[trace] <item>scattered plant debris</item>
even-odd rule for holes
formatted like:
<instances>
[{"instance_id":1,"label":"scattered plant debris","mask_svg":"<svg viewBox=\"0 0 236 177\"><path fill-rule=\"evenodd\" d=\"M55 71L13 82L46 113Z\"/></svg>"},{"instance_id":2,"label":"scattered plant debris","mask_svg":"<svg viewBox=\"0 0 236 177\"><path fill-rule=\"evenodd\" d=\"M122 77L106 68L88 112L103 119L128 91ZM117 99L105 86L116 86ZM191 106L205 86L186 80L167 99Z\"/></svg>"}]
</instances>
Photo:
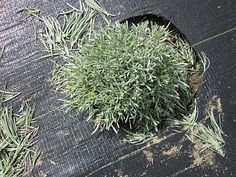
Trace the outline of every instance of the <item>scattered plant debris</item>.
<instances>
[{"instance_id":1,"label":"scattered plant debris","mask_svg":"<svg viewBox=\"0 0 236 177\"><path fill-rule=\"evenodd\" d=\"M214 109L215 111L217 107L211 106L207 113L206 120L204 123L198 122L197 117L198 119L198 112L196 104L195 105L193 112L188 116L184 116L184 120L175 120L173 121L175 126L179 126L180 125L185 127L183 128L187 130L187 134L186 135L190 141L194 143L198 141L200 141L202 145L200 151L201 152L207 149L217 153L222 156L224 157L225 153L223 149L225 142L223 138L224 133L223 132L220 124L221 120L220 121L221 117L219 115L219 119L220 120L216 121L214 113Z\"/></svg>"},{"instance_id":2,"label":"scattered plant debris","mask_svg":"<svg viewBox=\"0 0 236 177\"><path fill-rule=\"evenodd\" d=\"M0 91L0 96L1 100L0 104L3 103L4 103L11 100L21 94L20 92L12 92L1 90Z\"/></svg>"},{"instance_id":3,"label":"scattered plant debris","mask_svg":"<svg viewBox=\"0 0 236 177\"><path fill-rule=\"evenodd\" d=\"M33 121L34 110L34 106L30 106L28 102L24 102L19 112L15 112L12 107L6 106L2 106L2 101L0 104L0 177L17 177L22 174L30 172L39 156L39 153L31 147L35 144L34 138L36 134L38 129L32 125ZM12 95L16 93L7 92L3 92ZM14 97L14 96L7 99L8 101Z\"/></svg>"}]
</instances>

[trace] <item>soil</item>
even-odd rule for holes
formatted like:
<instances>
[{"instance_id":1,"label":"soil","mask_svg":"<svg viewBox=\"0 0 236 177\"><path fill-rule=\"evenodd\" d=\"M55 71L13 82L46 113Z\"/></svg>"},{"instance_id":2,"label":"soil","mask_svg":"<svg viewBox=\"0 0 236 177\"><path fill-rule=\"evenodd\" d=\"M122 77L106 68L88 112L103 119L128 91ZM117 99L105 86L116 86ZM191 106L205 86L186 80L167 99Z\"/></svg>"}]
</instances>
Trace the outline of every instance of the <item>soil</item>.
<instances>
[{"instance_id":1,"label":"soil","mask_svg":"<svg viewBox=\"0 0 236 177\"><path fill-rule=\"evenodd\" d=\"M149 165L153 164L154 154L153 152L147 150L143 150L143 152L145 155L148 162L148 164L151 164Z\"/></svg>"},{"instance_id":2,"label":"soil","mask_svg":"<svg viewBox=\"0 0 236 177\"><path fill-rule=\"evenodd\" d=\"M173 146L172 148L171 146L171 149L164 151L163 150L163 155L171 156L175 156L180 153L181 147L177 146Z\"/></svg>"},{"instance_id":3,"label":"soil","mask_svg":"<svg viewBox=\"0 0 236 177\"><path fill-rule=\"evenodd\" d=\"M212 151L206 150L203 152L202 153L200 152L201 148L204 145L200 142L202 141L197 140L194 144L194 146L190 152L189 156L194 158L193 159L192 164L196 166L206 167L207 166L209 167L210 166L212 167L215 163L215 157Z\"/></svg>"}]
</instances>

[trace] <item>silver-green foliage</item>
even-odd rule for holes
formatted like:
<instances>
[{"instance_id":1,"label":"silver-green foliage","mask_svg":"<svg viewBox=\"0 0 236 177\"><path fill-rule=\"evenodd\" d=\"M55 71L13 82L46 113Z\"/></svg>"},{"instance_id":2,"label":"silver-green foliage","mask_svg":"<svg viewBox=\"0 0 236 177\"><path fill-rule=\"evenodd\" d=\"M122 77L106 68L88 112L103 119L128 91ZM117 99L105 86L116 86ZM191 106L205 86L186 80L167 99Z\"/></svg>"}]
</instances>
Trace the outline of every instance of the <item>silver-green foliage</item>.
<instances>
[{"instance_id":1,"label":"silver-green foliage","mask_svg":"<svg viewBox=\"0 0 236 177\"><path fill-rule=\"evenodd\" d=\"M32 125L34 110L35 109L26 104L19 115L15 114L11 107L0 107L0 177L17 177L24 172L30 169L35 164L33 159L37 156L37 152L32 150L31 146L32 147L35 142L34 142L33 138L37 132L37 128L33 127Z\"/></svg>"},{"instance_id":2,"label":"silver-green foliage","mask_svg":"<svg viewBox=\"0 0 236 177\"><path fill-rule=\"evenodd\" d=\"M210 120L208 125L205 125L201 123L198 124L196 129L196 133L193 134L202 141L203 145L201 149L201 151L204 151L206 149L208 149L215 152L224 157L225 153L223 147L225 143L224 139L223 138L223 134L224 134L221 127L220 126L217 122L214 115L214 109L213 110L212 108L208 114L208 119Z\"/></svg>"},{"instance_id":3,"label":"silver-green foliage","mask_svg":"<svg viewBox=\"0 0 236 177\"><path fill-rule=\"evenodd\" d=\"M93 120L97 129L106 130L112 129L116 131L122 123L129 125L129 128L141 129L145 131L156 130L168 119L179 117L180 113L186 113L186 107L190 100L189 95L190 88L187 82L187 76L194 60L194 54L189 44L172 34L167 28L150 24L147 22L134 26L116 23L108 26L101 30L94 32L82 46L79 51L67 58L64 66L58 66L54 74L53 81L54 85L68 94L70 98L65 104L80 110L89 110L89 119ZM173 38L177 41L172 42Z\"/></svg>"},{"instance_id":4,"label":"silver-green foliage","mask_svg":"<svg viewBox=\"0 0 236 177\"><path fill-rule=\"evenodd\" d=\"M95 19L99 13L104 18L110 14L103 9L100 5L93 0L86 0L84 5L82 2L79 9L72 7L72 10L64 13L64 23L62 26L56 18L48 17L39 18L46 24L45 32L41 36L42 41L46 49L52 56L59 55L65 60L63 65L57 64L53 74L53 83L56 88L65 92L70 97L66 104L79 110L89 110L89 118L95 122L96 129L107 130L112 128L115 132L120 125L126 123L130 128L141 129L142 133L152 130L156 130L164 124L167 119L179 118L180 113L186 113L186 107L191 101L189 84L187 81L187 76L193 64L194 58L194 54L190 46L184 41L174 35L164 27L158 27L147 22L136 26L130 26L127 24L109 24L102 30L98 30L95 26Z\"/></svg>"},{"instance_id":5,"label":"silver-green foliage","mask_svg":"<svg viewBox=\"0 0 236 177\"><path fill-rule=\"evenodd\" d=\"M207 114L206 121L204 124L200 122L197 120L198 116L198 112L197 107L195 101L194 109L192 113L187 116L183 116L185 117L181 120L173 120L172 122L174 126L184 126L184 127L187 131L186 135L190 141L194 143L198 140L202 143L201 152L207 149L217 153L222 156L223 156L224 158L225 154L223 147L225 143L223 136L224 134L220 125L216 120L214 113L215 108L211 107ZM219 122L220 122L220 116L219 118Z\"/></svg>"},{"instance_id":6,"label":"silver-green foliage","mask_svg":"<svg viewBox=\"0 0 236 177\"><path fill-rule=\"evenodd\" d=\"M154 134L150 132L143 132L145 133L137 132L133 133L128 131L125 139L123 140L126 142L137 145L143 144L149 141L153 138L154 138Z\"/></svg>"},{"instance_id":7,"label":"silver-green foliage","mask_svg":"<svg viewBox=\"0 0 236 177\"><path fill-rule=\"evenodd\" d=\"M94 30L95 24L95 20L99 14L107 21L106 17L111 15L96 2L93 0L86 0L83 4L80 0L80 8L78 9L68 4L72 9L72 10L62 13L63 17L64 24L62 26L56 18L48 16L48 17L44 16L42 17L38 16L38 20L39 19L44 22L45 26L45 31L40 37L44 45L46 50L53 56L58 56L68 57L73 49L79 49L84 42L91 34Z\"/></svg>"}]
</instances>

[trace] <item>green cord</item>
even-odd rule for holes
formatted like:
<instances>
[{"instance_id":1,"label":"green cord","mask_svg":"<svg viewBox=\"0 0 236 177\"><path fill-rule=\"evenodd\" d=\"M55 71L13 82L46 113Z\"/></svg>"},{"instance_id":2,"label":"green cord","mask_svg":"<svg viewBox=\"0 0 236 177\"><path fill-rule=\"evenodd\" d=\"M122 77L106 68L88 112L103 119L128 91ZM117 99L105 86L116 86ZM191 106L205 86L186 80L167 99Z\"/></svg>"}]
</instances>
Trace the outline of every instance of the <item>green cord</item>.
<instances>
[{"instance_id":1,"label":"green cord","mask_svg":"<svg viewBox=\"0 0 236 177\"><path fill-rule=\"evenodd\" d=\"M211 40L224 35L228 33L236 30L236 27L234 27L230 29L221 33L220 33L208 38L198 42L194 44L193 43L193 47L197 46L201 44Z\"/></svg>"}]
</instances>

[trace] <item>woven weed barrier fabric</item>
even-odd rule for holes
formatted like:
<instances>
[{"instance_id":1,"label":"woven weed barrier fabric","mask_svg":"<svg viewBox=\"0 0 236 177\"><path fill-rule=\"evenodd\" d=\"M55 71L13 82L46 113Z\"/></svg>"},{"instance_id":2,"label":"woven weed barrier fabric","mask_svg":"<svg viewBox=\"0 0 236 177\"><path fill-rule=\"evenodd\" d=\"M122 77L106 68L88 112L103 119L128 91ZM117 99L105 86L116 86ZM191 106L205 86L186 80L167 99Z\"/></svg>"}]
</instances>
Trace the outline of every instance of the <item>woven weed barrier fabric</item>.
<instances>
[{"instance_id":1,"label":"woven weed barrier fabric","mask_svg":"<svg viewBox=\"0 0 236 177\"><path fill-rule=\"evenodd\" d=\"M40 59L44 54L42 45L36 37L35 32L42 28L42 24L34 20L24 20L27 14L15 12L22 8L37 8L41 10L43 15L57 16L61 12L71 8L65 4L68 2L76 7L80 6L78 1L32 0L1 0L0 7L0 47L5 46L5 51L0 62L0 86L8 85L8 90L22 92L11 104L18 108L23 100L31 99L37 105L36 118L39 131L37 138L39 147L42 153L41 159L30 176L76 177L81 176L179 176L235 176L236 154L236 81L236 33L233 29L236 25L236 0L230 0L225 1L219 0L186 0L182 1L174 0L106 0L98 1L110 12L117 15L112 21L122 21L128 18L148 14L159 15L169 20L184 34L186 38L194 47L197 53L204 52L210 61L210 66L203 78L198 97L198 105L201 118L209 100L216 96L220 102L224 116L223 121L223 130L227 136L225 136L226 146L225 144L226 157L215 156L213 167L201 166L195 161L196 157L187 150L192 145L188 142L183 140L183 133L176 133L165 131L162 138L156 140L151 143L138 146L131 145L121 141L123 136L112 132L99 132L92 135L93 127L92 123L86 121L86 112L67 111L59 110L61 103L58 99L63 98L63 95L53 90L50 81L52 74L53 63L48 59ZM171 151L180 153L173 155L167 150L172 147L177 147ZM217 36L201 43L197 43L216 35Z\"/></svg>"}]
</instances>

